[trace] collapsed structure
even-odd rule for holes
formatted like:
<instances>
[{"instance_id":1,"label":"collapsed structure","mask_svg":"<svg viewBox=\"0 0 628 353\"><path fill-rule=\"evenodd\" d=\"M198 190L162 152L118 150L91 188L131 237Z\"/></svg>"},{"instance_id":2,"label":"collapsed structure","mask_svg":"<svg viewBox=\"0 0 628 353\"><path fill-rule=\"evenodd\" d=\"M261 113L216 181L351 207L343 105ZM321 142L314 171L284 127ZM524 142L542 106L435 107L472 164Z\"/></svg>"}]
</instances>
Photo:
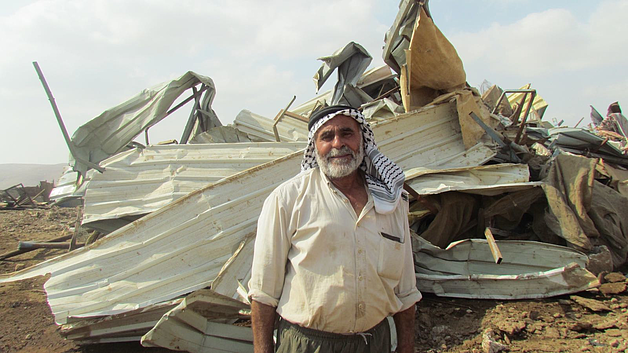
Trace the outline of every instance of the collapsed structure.
<instances>
[{"instance_id":1,"label":"collapsed structure","mask_svg":"<svg viewBox=\"0 0 628 353\"><path fill-rule=\"evenodd\" d=\"M545 297L582 291L599 285L596 274L620 267L628 260L627 188L626 120L615 105L606 118L592 114L594 129L555 127L542 119L547 105L530 85L510 91L493 86L481 93L468 85L462 63L456 51L432 21L426 1L403 0L386 40L383 55L386 66L366 71L372 56L354 42L321 59L324 63L315 76L317 89L337 70L339 79L334 89L295 108L286 107L272 120L243 109L232 124L224 127L211 108L216 87L210 78L189 71L176 80L153 87L106 111L79 128L68 143L74 157L68 183L51 194L60 202L81 197L84 203L82 226L99 231L104 236L93 244L1 278L2 282L51 273L45 287L51 309L65 337L87 343L141 340L143 345L195 352L252 352L251 329L231 324L248 316L247 282L250 271L256 223L264 199L279 184L297 174L307 138L307 120L312 111L323 106L340 103L361 107L371 125L380 149L404 170L412 200L409 221L412 229L418 287L422 291L450 297L515 299ZM193 101L193 108L178 144L148 144L148 129L185 103ZM186 89L193 94L177 106L171 107ZM144 132L147 146L132 141Z\"/></svg>"}]
</instances>

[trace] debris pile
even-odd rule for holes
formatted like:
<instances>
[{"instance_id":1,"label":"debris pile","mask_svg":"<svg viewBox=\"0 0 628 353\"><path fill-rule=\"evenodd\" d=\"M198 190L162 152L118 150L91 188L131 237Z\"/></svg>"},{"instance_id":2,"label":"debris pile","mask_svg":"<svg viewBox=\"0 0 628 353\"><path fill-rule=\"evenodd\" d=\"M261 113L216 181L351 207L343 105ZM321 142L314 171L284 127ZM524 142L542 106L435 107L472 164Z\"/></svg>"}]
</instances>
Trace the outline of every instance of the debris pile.
<instances>
[{"instance_id":1,"label":"debris pile","mask_svg":"<svg viewBox=\"0 0 628 353\"><path fill-rule=\"evenodd\" d=\"M50 201L49 196L54 186L53 183L45 181L41 181L38 186L25 186L21 183L0 191L0 209L14 209L37 208L45 206Z\"/></svg>"},{"instance_id":2,"label":"debris pile","mask_svg":"<svg viewBox=\"0 0 628 353\"><path fill-rule=\"evenodd\" d=\"M412 202L409 218L413 236L418 287L422 291L460 298L540 298L583 291L601 285L596 275L617 269L628 260L628 210L626 206L626 121L616 104L606 118L596 115L591 129L555 127L542 119L548 105L530 85L509 91L493 85L480 92L466 84L466 75L457 52L432 21L426 1L403 0L386 40L383 56L387 65L367 71L372 56L354 42L321 59L323 64L314 77L318 88L337 70L338 80L334 88L290 110L293 100L271 120L243 109L230 126L223 126L211 107L216 88L210 78L189 71L177 79L154 87L105 112L78 129L68 142L73 158L69 178L77 182L72 191L58 192L57 203L80 198L84 201L83 226L107 235L92 244L8 276L0 276L0 281L11 281L48 273L53 274L44 287L56 321L67 338L89 343L141 340L143 345L190 351L252 351L250 328L231 325L248 316L247 284L251 265L256 223L264 199L278 185L298 173L307 136L307 119L315 109L336 103L359 106L369 120L380 150L403 168ZM148 129L188 102L194 103L179 143L149 144ZM185 90L193 90L191 95L176 107L170 107ZM146 145L132 141L144 132ZM492 344L492 336L486 333L487 344Z\"/></svg>"}]
</instances>

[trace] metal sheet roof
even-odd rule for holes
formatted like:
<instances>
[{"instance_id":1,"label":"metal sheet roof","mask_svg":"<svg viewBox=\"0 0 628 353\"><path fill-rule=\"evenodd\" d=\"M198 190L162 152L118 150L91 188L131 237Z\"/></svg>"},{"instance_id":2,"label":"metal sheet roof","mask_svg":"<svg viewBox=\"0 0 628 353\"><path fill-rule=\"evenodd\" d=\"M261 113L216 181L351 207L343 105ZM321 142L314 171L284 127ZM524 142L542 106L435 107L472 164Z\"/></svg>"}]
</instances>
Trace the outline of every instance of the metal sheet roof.
<instances>
[{"instance_id":1,"label":"metal sheet roof","mask_svg":"<svg viewBox=\"0 0 628 353\"><path fill-rule=\"evenodd\" d=\"M134 149L111 157L100 164L107 169L102 174L94 170L90 171L91 177L84 198L85 202L83 224L88 224L92 222L150 213L202 187L239 172L275 159L303 148L305 143L214 143L216 144L156 145L141 149Z\"/></svg>"}]
</instances>

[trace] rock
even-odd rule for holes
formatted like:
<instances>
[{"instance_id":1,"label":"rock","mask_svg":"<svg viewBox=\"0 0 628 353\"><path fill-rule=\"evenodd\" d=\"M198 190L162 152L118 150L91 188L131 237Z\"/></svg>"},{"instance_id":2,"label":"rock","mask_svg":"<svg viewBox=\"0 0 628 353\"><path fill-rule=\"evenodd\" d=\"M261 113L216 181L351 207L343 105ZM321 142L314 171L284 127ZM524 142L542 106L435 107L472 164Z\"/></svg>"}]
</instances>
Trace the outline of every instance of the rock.
<instances>
[{"instance_id":1,"label":"rock","mask_svg":"<svg viewBox=\"0 0 628 353\"><path fill-rule=\"evenodd\" d=\"M592 252L588 255L589 259L589 263L587 265L587 269L595 275L605 272L610 272L613 268L612 258L610 250L606 246L603 245L599 246L595 246L592 250Z\"/></svg>"},{"instance_id":2,"label":"rock","mask_svg":"<svg viewBox=\"0 0 628 353\"><path fill-rule=\"evenodd\" d=\"M617 327L617 320L615 319L607 319L607 320L594 324L593 327L594 328L597 330L603 331L614 327Z\"/></svg>"},{"instance_id":3,"label":"rock","mask_svg":"<svg viewBox=\"0 0 628 353\"><path fill-rule=\"evenodd\" d=\"M600 286L599 288L601 292L605 295L610 295L619 294L625 292L627 288L627 286L626 282L608 282L610 283L605 283Z\"/></svg>"},{"instance_id":4,"label":"rock","mask_svg":"<svg viewBox=\"0 0 628 353\"><path fill-rule=\"evenodd\" d=\"M432 328L432 335L434 335L438 336L442 335L448 331L448 327L444 325L440 325Z\"/></svg>"},{"instance_id":5,"label":"rock","mask_svg":"<svg viewBox=\"0 0 628 353\"><path fill-rule=\"evenodd\" d=\"M484 353L497 353L510 350L508 346L498 342L494 338L495 334L492 329L488 329L483 332L482 338L482 346Z\"/></svg>"},{"instance_id":6,"label":"rock","mask_svg":"<svg viewBox=\"0 0 628 353\"><path fill-rule=\"evenodd\" d=\"M611 309L607 306L601 302L597 300L584 298L579 296L572 295L570 298L571 299L580 305L590 310L595 312L606 311L611 311Z\"/></svg>"},{"instance_id":7,"label":"rock","mask_svg":"<svg viewBox=\"0 0 628 353\"><path fill-rule=\"evenodd\" d=\"M530 311L529 316L530 319L535 321L539 319L540 313L538 311L532 310L534 311Z\"/></svg>"},{"instance_id":8,"label":"rock","mask_svg":"<svg viewBox=\"0 0 628 353\"><path fill-rule=\"evenodd\" d=\"M555 339L561 337L560 333L558 329L554 327L548 327L545 331L545 335L546 337Z\"/></svg>"},{"instance_id":9,"label":"rock","mask_svg":"<svg viewBox=\"0 0 628 353\"><path fill-rule=\"evenodd\" d=\"M622 273L616 272L611 272L613 273L609 273L604 276L604 281L608 283L612 283L625 282L627 281L627 278Z\"/></svg>"},{"instance_id":10,"label":"rock","mask_svg":"<svg viewBox=\"0 0 628 353\"><path fill-rule=\"evenodd\" d=\"M590 322L582 321L578 321L574 323L569 327L570 330L578 332L582 332L591 330L593 327L593 326Z\"/></svg>"},{"instance_id":11,"label":"rock","mask_svg":"<svg viewBox=\"0 0 628 353\"><path fill-rule=\"evenodd\" d=\"M501 331L509 335L510 336L512 336L519 333L527 327L526 323L522 321L502 321L496 323L497 328Z\"/></svg>"}]
</instances>

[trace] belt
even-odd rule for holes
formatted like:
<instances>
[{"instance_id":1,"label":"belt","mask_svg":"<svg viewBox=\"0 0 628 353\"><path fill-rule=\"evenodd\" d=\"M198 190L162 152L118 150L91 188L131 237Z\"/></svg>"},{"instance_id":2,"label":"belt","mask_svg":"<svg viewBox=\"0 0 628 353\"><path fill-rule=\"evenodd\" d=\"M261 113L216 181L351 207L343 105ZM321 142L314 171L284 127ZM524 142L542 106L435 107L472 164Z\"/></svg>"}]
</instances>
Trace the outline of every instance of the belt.
<instances>
[{"instance_id":1,"label":"belt","mask_svg":"<svg viewBox=\"0 0 628 353\"><path fill-rule=\"evenodd\" d=\"M308 337L329 340L364 339L365 343L368 344L367 335L372 337L374 333L384 325L388 324L386 317L379 323L367 331L355 333L335 333L308 328L292 323L284 319L280 316L279 318L282 323L302 334Z\"/></svg>"}]
</instances>

